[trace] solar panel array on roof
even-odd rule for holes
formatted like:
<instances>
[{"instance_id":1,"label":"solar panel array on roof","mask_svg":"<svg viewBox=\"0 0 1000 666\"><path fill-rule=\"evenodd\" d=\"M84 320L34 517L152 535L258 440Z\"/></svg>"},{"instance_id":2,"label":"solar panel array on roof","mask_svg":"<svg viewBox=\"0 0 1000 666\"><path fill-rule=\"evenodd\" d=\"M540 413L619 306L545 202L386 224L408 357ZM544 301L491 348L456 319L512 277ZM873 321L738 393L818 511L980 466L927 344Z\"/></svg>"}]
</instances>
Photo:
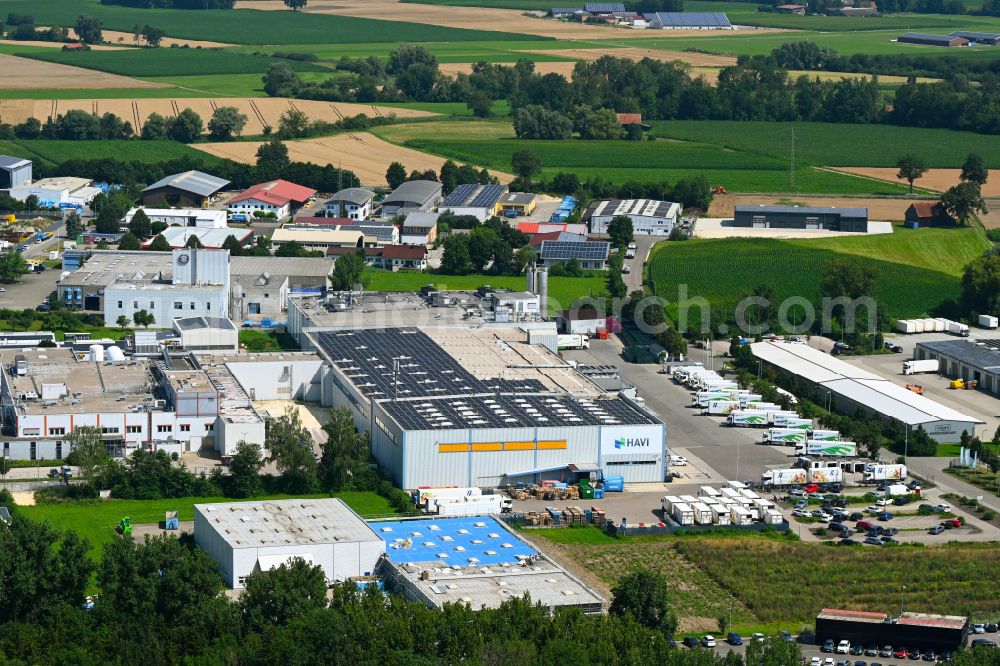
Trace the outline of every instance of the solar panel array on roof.
<instances>
[{"instance_id":1,"label":"solar panel array on roof","mask_svg":"<svg viewBox=\"0 0 1000 666\"><path fill-rule=\"evenodd\" d=\"M605 13L620 13L625 11L624 3L586 3L584 8L586 12L594 14Z\"/></svg>"},{"instance_id":2,"label":"solar panel array on roof","mask_svg":"<svg viewBox=\"0 0 1000 666\"><path fill-rule=\"evenodd\" d=\"M917 343L918 348L923 348L953 357L963 363L983 369L995 370L1000 369L1000 340L996 339L971 341L965 340L943 340Z\"/></svg>"},{"instance_id":3,"label":"solar panel array on roof","mask_svg":"<svg viewBox=\"0 0 1000 666\"><path fill-rule=\"evenodd\" d=\"M569 241L545 241L541 245L541 259L546 260L567 260L571 259L599 261L606 260L608 256L610 244L606 242L593 242L585 241L581 242Z\"/></svg>"},{"instance_id":4,"label":"solar panel array on roof","mask_svg":"<svg viewBox=\"0 0 1000 666\"><path fill-rule=\"evenodd\" d=\"M464 207L473 194L480 186L477 184L463 184L457 186L448 196L441 205L440 208L455 207Z\"/></svg>"},{"instance_id":5,"label":"solar panel array on roof","mask_svg":"<svg viewBox=\"0 0 1000 666\"><path fill-rule=\"evenodd\" d=\"M482 190L476 195L471 204L472 207L490 207L494 206L506 190L506 186L493 184L483 186Z\"/></svg>"},{"instance_id":6,"label":"solar panel array on roof","mask_svg":"<svg viewBox=\"0 0 1000 666\"><path fill-rule=\"evenodd\" d=\"M666 27L676 27L680 28L687 27L693 28L704 27L732 27L726 14L719 12L658 12L644 16L649 20L656 20Z\"/></svg>"}]
</instances>

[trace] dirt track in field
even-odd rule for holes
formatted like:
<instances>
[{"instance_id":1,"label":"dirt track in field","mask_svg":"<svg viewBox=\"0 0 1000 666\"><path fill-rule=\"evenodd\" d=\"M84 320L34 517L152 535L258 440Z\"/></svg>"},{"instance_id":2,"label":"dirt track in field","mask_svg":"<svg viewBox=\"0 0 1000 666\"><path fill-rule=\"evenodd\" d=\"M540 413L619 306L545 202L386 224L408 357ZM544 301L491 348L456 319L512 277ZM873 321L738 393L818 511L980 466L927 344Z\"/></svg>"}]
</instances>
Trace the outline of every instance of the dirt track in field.
<instances>
[{"instance_id":1,"label":"dirt track in field","mask_svg":"<svg viewBox=\"0 0 1000 666\"><path fill-rule=\"evenodd\" d=\"M712 36L716 34L731 35L738 31L707 31L687 30L655 31L590 25L528 16L520 10L415 4L402 5L396 0L312 0L302 11L306 13L334 14L374 19L400 21L448 27L537 35L559 39L578 39L643 38L667 36ZM235 8L283 11L289 10L282 0L240 0Z\"/></svg>"},{"instance_id":2,"label":"dirt track in field","mask_svg":"<svg viewBox=\"0 0 1000 666\"><path fill-rule=\"evenodd\" d=\"M46 62L9 55L0 54L0 86L6 89L66 88L70 89L91 88L97 89L110 88L158 88L169 87L164 84L150 82L108 73L66 65Z\"/></svg>"},{"instance_id":3,"label":"dirt track in field","mask_svg":"<svg viewBox=\"0 0 1000 666\"><path fill-rule=\"evenodd\" d=\"M395 115L400 118L414 118L436 115L423 111L346 103L333 103L309 100L291 100L283 98L165 98L155 99L0 100L0 118L7 123L20 123L30 116L43 120L75 108L101 115L108 111L130 122L139 131L150 114L154 112L166 117L172 117L187 107L199 114L206 125L215 109L222 106L234 106L247 116L248 120L243 134L262 134L265 124L277 130L281 114L293 108L303 111L311 120L335 122L346 117L362 114L372 117ZM75 87L67 83L66 87Z\"/></svg>"},{"instance_id":4,"label":"dirt track in field","mask_svg":"<svg viewBox=\"0 0 1000 666\"><path fill-rule=\"evenodd\" d=\"M741 195L727 194L715 196L706 217L719 218L732 218L736 205L783 205L853 207L868 207L870 219L881 221L903 221L905 211L910 204L927 199L895 198L829 197L806 197L795 195Z\"/></svg>"},{"instance_id":5,"label":"dirt track in field","mask_svg":"<svg viewBox=\"0 0 1000 666\"><path fill-rule=\"evenodd\" d=\"M960 169L930 169L914 183L915 187L941 192L959 183ZM905 180L896 178L897 168L851 167L830 167L834 170L867 177L885 181L907 184ZM982 187L982 194L986 197L1000 197L1000 177L994 176Z\"/></svg>"},{"instance_id":6,"label":"dirt track in field","mask_svg":"<svg viewBox=\"0 0 1000 666\"><path fill-rule=\"evenodd\" d=\"M367 132L357 132L329 137L286 142L290 158L295 161L311 162L322 165L330 164L353 171L366 186L386 186L385 173L391 162L397 161L403 164L408 172L415 169L439 171L446 158L389 143ZM219 143L191 144L195 148L217 156L253 164L260 142L227 142ZM504 182L508 182L513 178L508 174L490 171Z\"/></svg>"}]
</instances>

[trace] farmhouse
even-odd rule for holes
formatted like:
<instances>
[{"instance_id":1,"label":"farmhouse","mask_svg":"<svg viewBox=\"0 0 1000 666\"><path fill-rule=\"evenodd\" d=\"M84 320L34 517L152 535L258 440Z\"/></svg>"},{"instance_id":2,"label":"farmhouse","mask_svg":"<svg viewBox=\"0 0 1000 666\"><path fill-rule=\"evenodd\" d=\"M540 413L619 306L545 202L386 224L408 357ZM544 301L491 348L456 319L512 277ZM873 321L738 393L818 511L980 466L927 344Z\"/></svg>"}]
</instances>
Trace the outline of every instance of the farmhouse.
<instances>
[{"instance_id":1,"label":"farmhouse","mask_svg":"<svg viewBox=\"0 0 1000 666\"><path fill-rule=\"evenodd\" d=\"M544 240L541 244L539 263L545 266L566 262L574 258L583 270L605 270L610 248L610 243L601 241L560 241Z\"/></svg>"},{"instance_id":2,"label":"farmhouse","mask_svg":"<svg viewBox=\"0 0 1000 666\"><path fill-rule=\"evenodd\" d=\"M481 223L497 214L501 198L508 193L507 185L497 185L463 184L458 186L453 190L439 207L441 211L449 210L456 215L466 215L476 217Z\"/></svg>"},{"instance_id":3,"label":"farmhouse","mask_svg":"<svg viewBox=\"0 0 1000 666\"><path fill-rule=\"evenodd\" d=\"M439 214L427 212L412 212L407 215L402 226L401 242L405 244L419 244L424 245L433 244L437 237L437 226Z\"/></svg>"},{"instance_id":4,"label":"farmhouse","mask_svg":"<svg viewBox=\"0 0 1000 666\"><path fill-rule=\"evenodd\" d=\"M930 46L951 47L968 46L969 40L959 36L909 32L900 35L897 39L897 43L904 43Z\"/></svg>"},{"instance_id":5,"label":"farmhouse","mask_svg":"<svg viewBox=\"0 0 1000 666\"><path fill-rule=\"evenodd\" d=\"M904 219L908 226L914 227L936 225L955 225L956 219L949 215L940 202L922 201L924 202L915 202L907 208L904 215Z\"/></svg>"},{"instance_id":6,"label":"farmhouse","mask_svg":"<svg viewBox=\"0 0 1000 666\"><path fill-rule=\"evenodd\" d=\"M992 33L965 31L954 31L948 36L963 38L974 44L981 45L997 46L1000 42L1000 34Z\"/></svg>"},{"instance_id":7,"label":"farmhouse","mask_svg":"<svg viewBox=\"0 0 1000 666\"><path fill-rule=\"evenodd\" d=\"M59 206L64 204L74 207L82 207L90 203L101 190L92 186L93 181L85 178L69 177L54 177L37 180L32 183L26 183L9 189L9 195L16 200L24 201L30 196L34 195L41 206Z\"/></svg>"},{"instance_id":8,"label":"farmhouse","mask_svg":"<svg viewBox=\"0 0 1000 666\"><path fill-rule=\"evenodd\" d=\"M236 228L196 228L175 226L166 228L161 234L170 246L175 249L185 248L192 238L197 238L201 246L206 249L222 249L228 237L234 237L240 245L246 247L252 245L254 233L252 229ZM146 249L151 245L154 239L150 238L142 244Z\"/></svg>"},{"instance_id":9,"label":"farmhouse","mask_svg":"<svg viewBox=\"0 0 1000 666\"><path fill-rule=\"evenodd\" d=\"M435 207L442 197L443 186L439 182L420 180L404 182L382 201L382 217L394 217L399 214L414 211L428 211Z\"/></svg>"},{"instance_id":10,"label":"farmhouse","mask_svg":"<svg viewBox=\"0 0 1000 666\"><path fill-rule=\"evenodd\" d=\"M32 163L30 160L4 155L0 155L0 189L6 189L18 187L25 185L31 182L32 178Z\"/></svg>"},{"instance_id":11,"label":"farmhouse","mask_svg":"<svg viewBox=\"0 0 1000 666\"><path fill-rule=\"evenodd\" d=\"M980 389L995 395L1000 394L1000 340L995 339L989 340L978 339L976 340L943 340L917 343L914 355L914 359L937 359L939 363L939 372L943 375L968 381L976 381Z\"/></svg>"},{"instance_id":12,"label":"farmhouse","mask_svg":"<svg viewBox=\"0 0 1000 666\"><path fill-rule=\"evenodd\" d=\"M194 506L195 543L217 562L222 578L230 588L243 589L246 576L259 571L268 571L297 559L322 568L328 584L374 574L376 565L385 552L385 543L377 533L339 498L322 498L210 504L198 504Z\"/></svg>"},{"instance_id":13,"label":"farmhouse","mask_svg":"<svg viewBox=\"0 0 1000 666\"><path fill-rule=\"evenodd\" d=\"M206 207L219 192L228 185L229 181L195 170L185 172L167 176L142 190L142 201L145 206L160 206L200 208Z\"/></svg>"},{"instance_id":14,"label":"farmhouse","mask_svg":"<svg viewBox=\"0 0 1000 666\"><path fill-rule=\"evenodd\" d=\"M608 227L615 216L624 216L632 219L634 235L668 236L673 229L680 213L679 203L654 200L640 199L638 200L604 200L592 202L583 215L583 220L589 224L591 233L607 233Z\"/></svg>"},{"instance_id":15,"label":"farmhouse","mask_svg":"<svg viewBox=\"0 0 1000 666\"><path fill-rule=\"evenodd\" d=\"M353 220L366 220L372 215L372 206L375 195L373 191L363 188L347 188L336 193L324 205L324 211L327 216L338 217L346 217Z\"/></svg>"},{"instance_id":16,"label":"farmhouse","mask_svg":"<svg viewBox=\"0 0 1000 666\"><path fill-rule=\"evenodd\" d=\"M717 12L656 12L654 13L645 13L644 16L650 28L667 30L676 29L715 30L730 30L734 29L725 13Z\"/></svg>"},{"instance_id":17,"label":"farmhouse","mask_svg":"<svg viewBox=\"0 0 1000 666\"><path fill-rule=\"evenodd\" d=\"M143 210L151 222L159 222L168 226L194 227L201 229L222 229L228 227L226 210L212 209L156 208L132 208L125 215L124 224L128 225L139 210Z\"/></svg>"},{"instance_id":18,"label":"farmhouse","mask_svg":"<svg viewBox=\"0 0 1000 666\"><path fill-rule=\"evenodd\" d=\"M774 8L775 13L784 14L805 15L807 6L795 4L786 4L784 5L779 5Z\"/></svg>"},{"instance_id":19,"label":"farmhouse","mask_svg":"<svg viewBox=\"0 0 1000 666\"><path fill-rule=\"evenodd\" d=\"M231 214L239 214L254 218L258 213L265 214L270 214L279 219L287 216L302 206L316 194L316 190L298 185L284 180L276 180L251 186L235 197L229 200L226 207Z\"/></svg>"},{"instance_id":20,"label":"farmhouse","mask_svg":"<svg viewBox=\"0 0 1000 666\"><path fill-rule=\"evenodd\" d=\"M789 206L767 206L737 205L735 209L734 226L761 229L806 229L867 233L868 228L868 208L809 207Z\"/></svg>"}]
</instances>

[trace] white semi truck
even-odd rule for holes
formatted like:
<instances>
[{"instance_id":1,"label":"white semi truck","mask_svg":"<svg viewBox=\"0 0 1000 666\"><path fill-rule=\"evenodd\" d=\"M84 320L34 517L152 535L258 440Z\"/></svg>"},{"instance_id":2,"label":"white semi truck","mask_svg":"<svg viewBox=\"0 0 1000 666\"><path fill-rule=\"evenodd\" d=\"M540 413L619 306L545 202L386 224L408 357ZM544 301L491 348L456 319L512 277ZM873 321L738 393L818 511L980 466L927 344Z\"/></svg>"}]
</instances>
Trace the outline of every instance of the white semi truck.
<instances>
[{"instance_id":1,"label":"white semi truck","mask_svg":"<svg viewBox=\"0 0 1000 666\"><path fill-rule=\"evenodd\" d=\"M901 464L870 464L865 467L863 474L863 481L867 483L874 483L889 480L901 480L907 478L907 469L905 465Z\"/></svg>"},{"instance_id":2,"label":"white semi truck","mask_svg":"<svg viewBox=\"0 0 1000 666\"><path fill-rule=\"evenodd\" d=\"M576 334L566 334L564 335L558 335L557 346L559 350L570 349L589 349L589 336Z\"/></svg>"},{"instance_id":3,"label":"white semi truck","mask_svg":"<svg viewBox=\"0 0 1000 666\"><path fill-rule=\"evenodd\" d=\"M768 412L757 410L737 410L729 413L727 422L729 426L740 427L763 426L768 425Z\"/></svg>"},{"instance_id":4,"label":"white semi truck","mask_svg":"<svg viewBox=\"0 0 1000 666\"><path fill-rule=\"evenodd\" d=\"M939 371L939 361L936 359L925 359L921 360L912 360L903 362L903 375L911 375L921 373L927 373L931 372L935 373Z\"/></svg>"}]
</instances>

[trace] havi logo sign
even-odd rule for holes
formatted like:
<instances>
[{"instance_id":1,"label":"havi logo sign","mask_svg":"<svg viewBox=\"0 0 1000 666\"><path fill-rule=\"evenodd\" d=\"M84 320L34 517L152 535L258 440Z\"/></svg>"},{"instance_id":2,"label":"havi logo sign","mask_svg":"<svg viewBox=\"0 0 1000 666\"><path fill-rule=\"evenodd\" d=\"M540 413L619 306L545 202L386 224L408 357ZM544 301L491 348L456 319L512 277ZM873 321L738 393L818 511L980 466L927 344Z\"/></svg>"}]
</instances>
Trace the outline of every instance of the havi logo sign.
<instances>
[{"instance_id":1,"label":"havi logo sign","mask_svg":"<svg viewBox=\"0 0 1000 666\"><path fill-rule=\"evenodd\" d=\"M614 448L620 450L625 450L637 448L647 448L650 444L650 437L636 438L621 437L614 440Z\"/></svg>"}]
</instances>

